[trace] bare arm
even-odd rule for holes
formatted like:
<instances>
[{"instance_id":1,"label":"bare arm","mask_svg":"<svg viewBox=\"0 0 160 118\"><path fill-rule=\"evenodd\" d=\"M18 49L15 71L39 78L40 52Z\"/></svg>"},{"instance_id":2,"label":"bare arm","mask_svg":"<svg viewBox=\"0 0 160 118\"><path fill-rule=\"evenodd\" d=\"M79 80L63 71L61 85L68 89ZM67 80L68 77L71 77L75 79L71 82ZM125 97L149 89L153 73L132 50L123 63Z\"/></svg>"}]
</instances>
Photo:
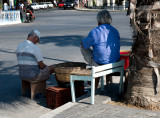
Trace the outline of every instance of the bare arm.
<instances>
[{"instance_id":1,"label":"bare arm","mask_svg":"<svg viewBox=\"0 0 160 118\"><path fill-rule=\"evenodd\" d=\"M39 61L38 64L40 68L41 69L45 68L47 65L44 64L43 61ZM50 65L52 66L48 66L48 68L50 72L51 73L49 74L54 73L54 69L55 65Z\"/></svg>"},{"instance_id":2,"label":"bare arm","mask_svg":"<svg viewBox=\"0 0 160 118\"><path fill-rule=\"evenodd\" d=\"M38 64L41 70L42 69L46 67L46 65L42 62L44 61L39 61Z\"/></svg>"},{"instance_id":3,"label":"bare arm","mask_svg":"<svg viewBox=\"0 0 160 118\"><path fill-rule=\"evenodd\" d=\"M81 44L82 48L84 48L82 42L81 40Z\"/></svg>"}]
</instances>

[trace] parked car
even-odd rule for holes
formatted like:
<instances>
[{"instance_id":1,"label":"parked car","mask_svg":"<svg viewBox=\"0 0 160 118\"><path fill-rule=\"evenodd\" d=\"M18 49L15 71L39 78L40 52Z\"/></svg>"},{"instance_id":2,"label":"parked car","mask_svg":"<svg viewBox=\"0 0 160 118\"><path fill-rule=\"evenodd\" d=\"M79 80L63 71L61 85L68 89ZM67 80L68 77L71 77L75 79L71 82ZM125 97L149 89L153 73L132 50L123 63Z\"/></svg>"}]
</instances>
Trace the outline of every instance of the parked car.
<instances>
[{"instance_id":1,"label":"parked car","mask_svg":"<svg viewBox=\"0 0 160 118\"><path fill-rule=\"evenodd\" d=\"M66 0L64 3L64 9L69 8L70 8L74 9L75 5L75 1L73 0Z\"/></svg>"},{"instance_id":2,"label":"parked car","mask_svg":"<svg viewBox=\"0 0 160 118\"><path fill-rule=\"evenodd\" d=\"M39 10L40 8L39 9L39 4L37 3L31 3L30 6L35 10Z\"/></svg>"},{"instance_id":3,"label":"parked car","mask_svg":"<svg viewBox=\"0 0 160 118\"><path fill-rule=\"evenodd\" d=\"M42 2L40 2L39 5L40 9L47 9L47 7L48 7L46 3Z\"/></svg>"},{"instance_id":4,"label":"parked car","mask_svg":"<svg viewBox=\"0 0 160 118\"><path fill-rule=\"evenodd\" d=\"M50 2L44 2L47 4L48 8L53 8L53 4Z\"/></svg>"},{"instance_id":5,"label":"parked car","mask_svg":"<svg viewBox=\"0 0 160 118\"><path fill-rule=\"evenodd\" d=\"M64 7L64 3L63 2L59 2L58 5L59 8L63 8Z\"/></svg>"}]
</instances>

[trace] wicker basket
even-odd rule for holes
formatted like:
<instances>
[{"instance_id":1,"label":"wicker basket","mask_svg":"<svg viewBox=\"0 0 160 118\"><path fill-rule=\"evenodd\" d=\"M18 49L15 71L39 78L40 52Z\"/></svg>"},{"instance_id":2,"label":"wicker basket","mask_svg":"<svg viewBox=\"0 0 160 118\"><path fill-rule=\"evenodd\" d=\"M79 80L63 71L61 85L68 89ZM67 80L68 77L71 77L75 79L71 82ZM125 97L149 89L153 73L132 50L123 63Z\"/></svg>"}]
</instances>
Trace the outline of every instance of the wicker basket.
<instances>
[{"instance_id":1,"label":"wicker basket","mask_svg":"<svg viewBox=\"0 0 160 118\"><path fill-rule=\"evenodd\" d=\"M55 76L56 80L59 85L59 86L63 86L68 87L70 82L70 77L71 73L74 73L83 69L86 69L86 63L76 62L68 62L64 63L61 63L56 65L55 70Z\"/></svg>"}]
</instances>

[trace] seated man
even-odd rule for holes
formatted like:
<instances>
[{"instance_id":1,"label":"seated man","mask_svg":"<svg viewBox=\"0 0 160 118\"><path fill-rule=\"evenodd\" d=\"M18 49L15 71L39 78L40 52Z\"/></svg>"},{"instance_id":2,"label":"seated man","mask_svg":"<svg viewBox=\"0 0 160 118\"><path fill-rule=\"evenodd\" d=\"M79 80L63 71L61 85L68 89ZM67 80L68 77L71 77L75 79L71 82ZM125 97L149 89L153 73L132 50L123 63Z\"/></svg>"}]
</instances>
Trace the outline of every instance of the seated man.
<instances>
[{"instance_id":1,"label":"seated man","mask_svg":"<svg viewBox=\"0 0 160 118\"><path fill-rule=\"evenodd\" d=\"M19 68L19 75L21 79L29 81L41 81L45 80L49 78L51 73L53 73L54 67L53 69L53 64L52 66L48 66L43 63L43 58L39 48L39 47L35 45L40 41L40 32L36 30L32 30L28 35L28 36L27 40L26 40L20 44L18 46L16 51L17 57Z\"/></svg>"},{"instance_id":2,"label":"seated man","mask_svg":"<svg viewBox=\"0 0 160 118\"><path fill-rule=\"evenodd\" d=\"M82 47L81 48L82 56L83 54L84 58L89 64L90 65L96 66L106 64L117 62L120 58L120 39L119 32L111 25L112 19L110 14L107 10L103 10L99 12L98 11L97 17L98 27L94 28L96 29L91 30L87 37L81 42ZM99 79L96 79L96 88L98 85Z\"/></svg>"}]
</instances>

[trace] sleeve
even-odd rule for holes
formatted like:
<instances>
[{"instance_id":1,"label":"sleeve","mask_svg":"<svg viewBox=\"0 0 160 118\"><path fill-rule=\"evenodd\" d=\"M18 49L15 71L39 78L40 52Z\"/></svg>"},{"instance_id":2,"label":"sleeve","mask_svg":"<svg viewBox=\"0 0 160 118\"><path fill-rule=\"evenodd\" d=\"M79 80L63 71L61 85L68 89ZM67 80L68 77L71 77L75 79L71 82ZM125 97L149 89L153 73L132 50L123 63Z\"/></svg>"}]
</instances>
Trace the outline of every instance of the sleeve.
<instances>
[{"instance_id":1,"label":"sleeve","mask_svg":"<svg viewBox=\"0 0 160 118\"><path fill-rule=\"evenodd\" d=\"M42 61L43 61L42 53L41 52L39 48L37 47L35 52L35 56L37 60L37 62Z\"/></svg>"},{"instance_id":2,"label":"sleeve","mask_svg":"<svg viewBox=\"0 0 160 118\"><path fill-rule=\"evenodd\" d=\"M120 35L118 30L116 30L117 32L117 36L120 41Z\"/></svg>"},{"instance_id":3,"label":"sleeve","mask_svg":"<svg viewBox=\"0 0 160 118\"><path fill-rule=\"evenodd\" d=\"M84 40L83 38L82 44L85 49L89 49L92 45L93 47L94 41L94 37L93 32L92 30Z\"/></svg>"}]
</instances>

